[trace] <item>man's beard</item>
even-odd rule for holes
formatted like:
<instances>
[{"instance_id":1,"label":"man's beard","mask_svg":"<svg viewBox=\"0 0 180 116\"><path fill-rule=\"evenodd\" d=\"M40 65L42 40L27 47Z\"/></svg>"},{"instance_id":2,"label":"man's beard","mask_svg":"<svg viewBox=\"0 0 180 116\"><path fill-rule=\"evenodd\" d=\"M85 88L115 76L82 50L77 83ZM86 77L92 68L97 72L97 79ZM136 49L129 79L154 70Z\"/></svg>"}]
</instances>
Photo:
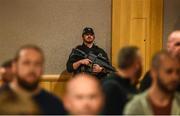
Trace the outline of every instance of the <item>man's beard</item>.
<instances>
[{"instance_id":1,"label":"man's beard","mask_svg":"<svg viewBox=\"0 0 180 116\"><path fill-rule=\"evenodd\" d=\"M176 56L177 59L180 64L180 54L179 52Z\"/></svg>"},{"instance_id":2,"label":"man's beard","mask_svg":"<svg viewBox=\"0 0 180 116\"><path fill-rule=\"evenodd\" d=\"M32 91L36 89L38 87L39 81L39 80L36 81L31 84L24 80L19 77L17 77L17 81L19 86L28 91Z\"/></svg>"},{"instance_id":3,"label":"man's beard","mask_svg":"<svg viewBox=\"0 0 180 116\"><path fill-rule=\"evenodd\" d=\"M95 40L89 41L85 39L83 39L84 42L88 44L92 44L94 41Z\"/></svg>"},{"instance_id":4,"label":"man's beard","mask_svg":"<svg viewBox=\"0 0 180 116\"><path fill-rule=\"evenodd\" d=\"M174 93L176 89L171 90L169 89L168 88L162 81L158 75L157 79L157 83L159 88L165 93L169 94L173 94Z\"/></svg>"}]
</instances>

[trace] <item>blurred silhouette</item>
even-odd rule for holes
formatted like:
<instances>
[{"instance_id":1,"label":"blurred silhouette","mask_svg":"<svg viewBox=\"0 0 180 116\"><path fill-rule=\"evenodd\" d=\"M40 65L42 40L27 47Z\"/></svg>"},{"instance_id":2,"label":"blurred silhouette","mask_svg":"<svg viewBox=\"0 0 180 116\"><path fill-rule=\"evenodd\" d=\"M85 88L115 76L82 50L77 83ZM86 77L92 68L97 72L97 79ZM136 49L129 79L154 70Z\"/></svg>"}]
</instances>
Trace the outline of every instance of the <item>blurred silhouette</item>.
<instances>
[{"instance_id":1,"label":"blurred silhouette","mask_svg":"<svg viewBox=\"0 0 180 116\"><path fill-rule=\"evenodd\" d=\"M78 74L67 83L65 93L64 100L64 104L69 114L78 115L91 115L100 114L103 106L104 101L103 100L104 98L101 85L99 81L94 77L86 74Z\"/></svg>"},{"instance_id":2,"label":"blurred silhouette","mask_svg":"<svg viewBox=\"0 0 180 116\"><path fill-rule=\"evenodd\" d=\"M177 31L174 31L169 35L166 49L168 50L173 57L177 58L179 65L180 63L180 30L175 30ZM148 71L145 75L143 79L140 84L140 91L144 91L148 89L151 85L152 79L150 73L150 71ZM180 84L177 88L177 92L178 90L180 93Z\"/></svg>"},{"instance_id":3,"label":"blurred silhouette","mask_svg":"<svg viewBox=\"0 0 180 116\"><path fill-rule=\"evenodd\" d=\"M15 74L13 66L14 64L13 65L13 60L9 60L5 62L1 65L0 70L0 75L2 83L2 85L7 84L12 81L14 77L14 72Z\"/></svg>"},{"instance_id":4,"label":"blurred silhouette","mask_svg":"<svg viewBox=\"0 0 180 116\"><path fill-rule=\"evenodd\" d=\"M57 97L43 89L39 86L40 78L41 77L43 73L44 61L44 59L45 61L43 52L38 46L32 45L24 45L26 46L22 46L17 52L15 58L15 62L16 76L10 84L3 86L2 85L1 92L5 91L10 90L14 92L19 95L22 95L23 93L23 97L27 97L27 98L31 97L41 110L41 114L65 114L65 111L61 102Z\"/></svg>"},{"instance_id":5,"label":"blurred silhouette","mask_svg":"<svg viewBox=\"0 0 180 116\"><path fill-rule=\"evenodd\" d=\"M40 111L37 105L38 104L35 104L33 100L31 99L33 98L28 97L24 97L23 94L19 95L14 92L10 90L5 91L1 92L0 99L0 115L18 115L29 114L27 115L36 114L40 114Z\"/></svg>"},{"instance_id":6,"label":"blurred silhouette","mask_svg":"<svg viewBox=\"0 0 180 116\"><path fill-rule=\"evenodd\" d=\"M176 57L175 59L169 52L165 51L160 51L160 52L156 54L153 58L151 66L152 84L148 90L134 97L133 100L128 103L125 109L124 114L131 115L180 115L180 94L176 92L176 88L177 88L180 82L180 65L177 63L179 62Z\"/></svg>"},{"instance_id":7,"label":"blurred silhouette","mask_svg":"<svg viewBox=\"0 0 180 116\"><path fill-rule=\"evenodd\" d=\"M142 72L142 65L141 56L137 47L132 46L128 46L121 49L118 56L118 68L116 73L113 73L108 76L103 82L103 87L106 97L105 107L103 113L104 114L122 114L123 110L124 107L127 102L128 101L132 98L134 94L138 93L138 91L136 88L136 84L137 84Z\"/></svg>"}]
</instances>

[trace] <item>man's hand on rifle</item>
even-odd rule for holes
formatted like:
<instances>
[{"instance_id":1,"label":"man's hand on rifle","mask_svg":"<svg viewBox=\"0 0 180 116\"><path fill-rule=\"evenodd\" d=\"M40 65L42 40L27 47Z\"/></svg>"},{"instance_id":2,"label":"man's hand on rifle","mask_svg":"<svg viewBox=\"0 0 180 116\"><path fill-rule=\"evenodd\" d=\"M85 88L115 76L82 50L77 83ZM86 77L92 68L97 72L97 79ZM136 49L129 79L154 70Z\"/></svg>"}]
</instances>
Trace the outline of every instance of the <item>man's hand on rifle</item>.
<instances>
[{"instance_id":1,"label":"man's hand on rifle","mask_svg":"<svg viewBox=\"0 0 180 116\"><path fill-rule=\"evenodd\" d=\"M88 59L83 59L78 61L74 63L73 64L73 69L75 70L81 65L89 65L92 61Z\"/></svg>"},{"instance_id":2,"label":"man's hand on rifle","mask_svg":"<svg viewBox=\"0 0 180 116\"><path fill-rule=\"evenodd\" d=\"M92 61L88 59L83 59L79 61L81 65L89 65Z\"/></svg>"},{"instance_id":3,"label":"man's hand on rifle","mask_svg":"<svg viewBox=\"0 0 180 116\"><path fill-rule=\"evenodd\" d=\"M103 68L104 67L99 66L98 64L94 64L93 67L93 73L98 73L102 72Z\"/></svg>"}]
</instances>

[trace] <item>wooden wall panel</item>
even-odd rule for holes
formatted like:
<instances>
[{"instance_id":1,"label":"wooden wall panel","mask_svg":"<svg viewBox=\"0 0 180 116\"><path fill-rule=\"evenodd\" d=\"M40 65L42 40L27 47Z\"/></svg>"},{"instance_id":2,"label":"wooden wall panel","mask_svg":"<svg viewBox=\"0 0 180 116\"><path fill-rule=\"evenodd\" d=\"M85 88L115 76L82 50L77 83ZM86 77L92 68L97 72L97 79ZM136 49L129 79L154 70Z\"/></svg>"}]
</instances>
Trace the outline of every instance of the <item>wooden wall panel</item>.
<instances>
[{"instance_id":1,"label":"wooden wall panel","mask_svg":"<svg viewBox=\"0 0 180 116\"><path fill-rule=\"evenodd\" d=\"M129 0L112 0L112 62L113 66L117 67L117 55L120 47L122 47L126 45L128 45L130 36L130 9L129 9L131 5L132 4L127 4L131 1Z\"/></svg>"},{"instance_id":2,"label":"wooden wall panel","mask_svg":"<svg viewBox=\"0 0 180 116\"><path fill-rule=\"evenodd\" d=\"M151 58L153 54L157 51L158 51L162 48L163 36L162 37L163 33L163 0L150 0L151 7L149 8L151 9L150 16L150 26L149 31L150 29L149 34L150 32L149 37L151 38L150 40L150 44L149 49L150 47L150 52Z\"/></svg>"},{"instance_id":3,"label":"wooden wall panel","mask_svg":"<svg viewBox=\"0 0 180 116\"><path fill-rule=\"evenodd\" d=\"M136 18L146 18L150 15L148 13L149 11L149 2L151 1L147 0L130 0L131 8L130 6L131 12L131 17Z\"/></svg>"},{"instance_id":4,"label":"wooden wall panel","mask_svg":"<svg viewBox=\"0 0 180 116\"><path fill-rule=\"evenodd\" d=\"M146 43L147 35L146 37L147 31L146 32L147 24L146 18L139 18L135 19L135 18L131 20L131 31L130 35L131 35L129 43L131 45L138 46L140 49L142 55L143 63L144 67L146 67L146 62L145 64L146 60L145 61L146 57Z\"/></svg>"},{"instance_id":5,"label":"wooden wall panel","mask_svg":"<svg viewBox=\"0 0 180 116\"><path fill-rule=\"evenodd\" d=\"M64 71L60 74L62 75L43 75L40 83L40 86L45 89L51 92L61 98L62 98L64 93L65 87L65 86L67 82L72 76L72 74L68 73L65 71Z\"/></svg>"},{"instance_id":6,"label":"wooden wall panel","mask_svg":"<svg viewBox=\"0 0 180 116\"><path fill-rule=\"evenodd\" d=\"M51 82L44 81L46 82L42 81L40 82L40 86L47 90L47 91L51 91Z\"/></svg>"},{"instance_id":7,"label":"wooden wall panel","mask_svg":"<svg viewBox=\"0 0 180 116\"><path fill-rule=\"evenodd\" d=\"M60 97L62 97L64 95L65 87L67 81L63 81L65 82L52 82L52 92L56 95Z\"/></svg>"},{"instance_id":8,"label":"wooden wall panel","mask_svg":"<svg viewBox=\"0 0 180 116\"><path fill-rule=\"evenodd\" d=\"M112 63L116 68L117 64L117 57L119 49L127 45L135 45L140 48L143 59L144 67L144 72L149 69L149 66L152 55L156 52L162 48L162 19L163 11L162 13L163 5L163 0L112 0Z\"/></svg>"}]
</instances>

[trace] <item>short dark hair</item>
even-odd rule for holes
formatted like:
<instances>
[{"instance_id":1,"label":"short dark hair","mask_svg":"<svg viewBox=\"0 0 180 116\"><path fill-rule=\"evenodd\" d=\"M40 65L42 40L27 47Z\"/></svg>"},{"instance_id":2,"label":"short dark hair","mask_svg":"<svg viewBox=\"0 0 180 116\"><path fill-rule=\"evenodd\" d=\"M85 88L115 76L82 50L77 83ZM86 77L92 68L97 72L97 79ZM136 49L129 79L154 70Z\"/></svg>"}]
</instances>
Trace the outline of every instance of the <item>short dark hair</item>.
<instances>
[{"instance_id":1,"label":"short dark hair","mask_svg":"<svg viewBox=\"0 0 180 116\"><path fill-rule=\"evenodd\" d=\"M134 46L125 46L127 47L123 47L119 52L118 57L118 67L121 69L126 69L130 67L134 64L135 59L137 58L137 51L139 50L138 47Z\"/></svg>"},{"instance_id":2,"label":"short dark hair","mask_svg":"<svg viewBox=\"0 0 180 116\"><path fill-rule=\"evenodd\" d=\"M161 57L164 56L169 58L173 58L170 53L166 50L162 50L158 52L153 56L151 64L151 68L158 69L159 69L159 68L161 65Z\"/></svg>"},{"instance_id":3,"label":"short dark hair","mask_svg":"<svg viewBox=\"0 0 180 116\"><path fill-rule=\"evenodd\" d=\"M11 59L9 60L8 60L2 63L1 66L1 67L6 68L11 68L12 66L13 60Z\"/></svg>"},{"instance_id":4,"label":"short dark hair","mask_svg":"<svg viewBox=\"0 0 180 116\"><path fill-rule=\"evenodd\" d=\"M38 52L42 55L43 61L44 59L44 55L43 50L39 47L35 45L29 44L27 45L23 45L25 46L20 47L20 49L16 52L14 60L17 61L18 61L20 54L21 51L27 49L32 49Z\"/></svg>"}]
</instances>

